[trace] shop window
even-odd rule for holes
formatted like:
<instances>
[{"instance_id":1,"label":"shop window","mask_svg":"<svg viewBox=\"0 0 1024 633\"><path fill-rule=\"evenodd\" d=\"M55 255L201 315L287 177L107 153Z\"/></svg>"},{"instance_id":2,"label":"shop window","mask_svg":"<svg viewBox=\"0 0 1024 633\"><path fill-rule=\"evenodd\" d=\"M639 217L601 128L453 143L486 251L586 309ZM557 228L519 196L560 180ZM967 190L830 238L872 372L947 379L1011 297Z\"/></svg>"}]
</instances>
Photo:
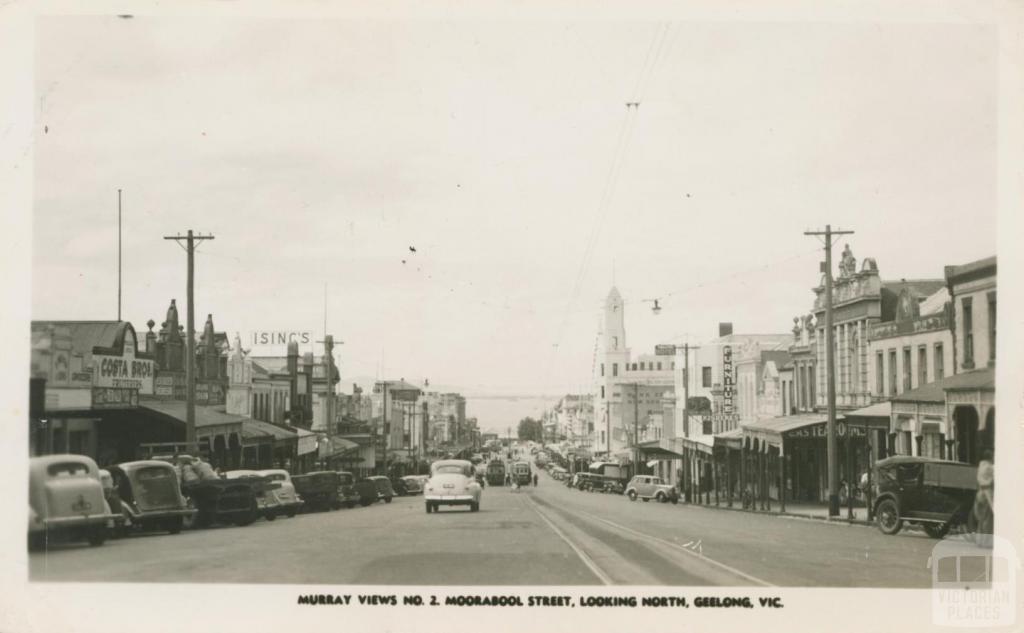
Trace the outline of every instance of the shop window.
<instances>
[{"instance_id":1,"label":"shop window","mask_svg":"<svg viewBox=\"0 0 1024 633\"><path fill-rule=\"evenodd\" d=\"M918 385L921 386L928 383L928 374L927 367L928 369L927 356L927 346L921 345L918 349Z\"/></svg>"},{"instance_id":2,"label":"shop window","mask_svg":"<svg viewBox=\"0 0 1024 633\"><path fill-rule=\"evenodd\" d=\"M89 431L71 431L69 434L69 445L68 449L70 453L75 454L84 455L88 454L88 447Z\"/></svg>"},{"instance_id":3,"label":"shop window","mask_svg":"<svg viewBox=\"0 0 1024 633\"><path fill-rule=\"evenodd\" d=\"M941 380L944 376L944 360L943 343L936 343L934 346L934 368L933 377L936 381Z\"/></svg>"},{"instance_id":4,"label":"shop window","mask_svg":"<svg viewBox=\"0 0 1024 633\"><path fill-rule=\"evenodd\" d=\"M963 343L963 367L971 370L974 366L973 313L972 308L972 298L962 298Z\"/></svg>"},{"instance_id":5,"label":"shop window","mask_svg":"<svg viewBox=\"0 0 1024 633\"><path fill-rule=\"evenodd\" d=\"M703 366L702 369L702 386L705 388L711 388L712 384L712 368L709 366Z\"/></svg>"},{"instance_id":6,"label":"shop window","mask_svg":"<svg viewBox=\"0 0 1024 633\"><path fill-rule=\"evenodd\" d=\"M891 349L889 352L889 371L888 375L889 379L889 386L888 395L892 396L897 394L897 357L895 349Z\"/></svg>"}]
</instances>

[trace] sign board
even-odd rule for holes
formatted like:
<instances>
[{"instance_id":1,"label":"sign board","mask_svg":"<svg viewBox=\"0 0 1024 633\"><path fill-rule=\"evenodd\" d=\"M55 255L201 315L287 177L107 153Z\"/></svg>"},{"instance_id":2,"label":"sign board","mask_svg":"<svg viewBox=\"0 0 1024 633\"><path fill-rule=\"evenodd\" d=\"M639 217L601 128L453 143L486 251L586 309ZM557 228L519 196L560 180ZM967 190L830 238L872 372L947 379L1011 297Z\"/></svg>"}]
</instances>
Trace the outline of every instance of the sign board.
<instances>
[{"instance_id":1,"label":"sign board","mask_svg":"<svg viewBox=\"0 0 1024 633\"><path fill-rule=\"evenodd\" d=\"M265 346L284 346L292 342L298 343L300 346L312 344L316 341L312 331L298 330L257 330L249 332L243 345L248 345L256 347Z\"/></svg>"},{"instance_id":2,"label":"sign board","mask_svg":"<svg viewBox=\"0 0 1024 633\"><path fill-rule=\"evenodd\" d=\"M137 389L110 387L92 387L92 405L94 409L101 409L135 407L138 407L138 397L139 393Z\"/></svg>"},{"instance_id":3,"label":"sign board","mask_svg":"<svg viewBox=\"0 0 1024 633\"><path fill-rule=\"evenodd\" d=\"M93 387L136 389L139 393L150 394L154 393L155 362L151 360L136 359L133 352L119 356L93 355L94 375Z\"/></svg>"},{"instance_id":4,"label":"sign board","mask_svg":"<svg viewBox=\"0 0 1024 633\"><path fill-rule=\"evenodd\" d=\"M658 356L673 356L675 353L676 346L668 344L660 344L655 346L655 354Z\"/></svg>"},{"instance_id":5,"label":"sign board","mask_svg":"<svg viewBox=\"0 0 1024 633\"><path fill-rule=\"evenodd\" d=\"M827 422L821 422L815 424L791 430L783 434L788 439L815 439L819 438L823 439L827 438ZM865 437L865 431L862 426L854 425L849 425L844 422L836 421L836 433L837 437L845 437L849 434L852 437L856 437L860 438Z\"/></svg>"},{"instance_id":6,"label":"sign board","mask_svg":"<svg viewBox=\"0 0 1024 633\"><path fill-rule=\"evenodd\" d=\"M732 346L726 344L723 348L723 412L727 415L731 415L733 411L734 378Z\"/></svg>"}]
</instances>

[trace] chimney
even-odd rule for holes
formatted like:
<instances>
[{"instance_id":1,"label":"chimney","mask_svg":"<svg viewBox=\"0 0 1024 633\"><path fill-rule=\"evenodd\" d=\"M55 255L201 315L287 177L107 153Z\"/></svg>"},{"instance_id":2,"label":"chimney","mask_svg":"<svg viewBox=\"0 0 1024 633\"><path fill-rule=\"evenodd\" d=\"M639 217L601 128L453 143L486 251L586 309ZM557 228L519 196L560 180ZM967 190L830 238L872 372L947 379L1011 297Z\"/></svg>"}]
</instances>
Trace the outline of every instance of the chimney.
<instances>
[{"instance_id":1,"label":"chimney","mask_svg":"<svg viewBox=\"0 0 1024 633\"><path fill-rule=\"evenodd\" d=\"M733 334L733 324L730 322L719 322L719 337L727 336Z\"/></svg>"}]
</instances>

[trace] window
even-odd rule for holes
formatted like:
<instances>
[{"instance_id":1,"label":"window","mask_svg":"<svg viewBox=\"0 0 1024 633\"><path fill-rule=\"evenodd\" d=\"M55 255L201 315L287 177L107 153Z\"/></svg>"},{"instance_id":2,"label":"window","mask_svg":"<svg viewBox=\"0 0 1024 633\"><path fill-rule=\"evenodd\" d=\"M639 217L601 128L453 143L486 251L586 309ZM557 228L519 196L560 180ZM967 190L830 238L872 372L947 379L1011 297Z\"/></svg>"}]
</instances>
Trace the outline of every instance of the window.
<instances>
[{"instance_id":1,"label":"window","mask_svg":"<svg viewBox=\"0 0 1024 633\"><path fill-rule=\"evenodd\" d=\"M600 368L600 375L603 376L605 375L605 367L604 363L601 363Z\"/></svg>"},{"instance_id":2,"label":"window","mask_svg":"<svg viewBox=\"0 0 1024 633\"><path fill-rule=\"evenodd\" d=\"M884 354L879 350L876 354L876 395L881 396L885 395L884 386Z\"/></svg>"},{"instance_id":3,"label":"window","mask_svg":"<svg viewBox=\"0 0 1024 633\"><path fill-rule=\"evenodd\" d=\"M613 377L618 375L618 364L613 362L612 367L612 373Z\"/></svg>"},{"instance_id":4,"label":"window","mask_svg":"<svg viewBox=\"0 0 1024 633\"><path fill-rule=\"evenodd\" d=\"M635 371L637 370L637 365L638 364L634 363L632 365L632 370Z\"/></svg>"},{"instance_id":5,"label":"window","mask_svg":"<svg viewBox=\"0 0 1024 633\"><path fill-rule=\"evenodd\" d=\"M934 369L933 376L934 380L941 380L944 376L944 368L943 343L936 343L934 346Z\"/></svg>"},{"instance_id":6,"label":"window","mask_svg":"<svg viewBox=\"0 0 1024 633\"><path fill-rule=\"evenodd\" d=\"M816 372L816 364L812 363L808 368L809 380L809 387L810 399L809 408L813 410L816 400L816 384L815 380Z\"/></svg>"},{"instance_id":7,"label":"window","mask_svg":"<svg viewBox=\"0 0 1024 633\"><path fill-rule=\"evenodd\" d=\"M962 303L963 339L963 368L970 369L974 367L973 325L972 298L963 298Z\"/></svg>"},{"instance_id":8,"label":"window","mask_svg":"<svg viewBox=\"0 0 1024 633\"><path fill-rule=\"evenodd\" d=\"M601 389L601 398L604 399L605 397L605 388L602 384Z\"/></svg>"},{"instance_id":9,"label":"window","mask_svg":"<svg viewBox=\"0 0 1024 633\"><path fill-rule=\"evenodd\" d=\"M659 362L657 364L657 370L660 371L662 370L662 364L663 363Z\"/></svg>"},{"instance_id":10,"label":"window","mask_svg":"<svg viewBox=\"0 0 1024 633\"><path fill-rule=\"evenodd\" d=\"M927 360L927 346L921 345L918 349L918 387L928 383L928 373L927 369L928 365Z\"/></svg>"},{"instance_id":11,"label":"window","mask_svg":"<svg viewBox=\"0 0 1024 633\"><path fill-rule=\"evenodd\" d=\"M989 360L994 362L996 355L996 297L994 291L987 294L988 304L988 331L989 353Z\"/></svg>"},{"instance_id":12,"label":"window","mask_svg":"<svg viewBox=\"0 0 1024 633\"><path fill-rule=\"evenodd\" d=\"M912 389L912 365L911 348L907 347L903 349L903 391L905 392Z\"/></svg>"},{"instance_id":13,"label":"window","mask_svg":"<svg viewBox=\"0 0 1024 633\"><path fill-rule=\"evenodd\" d=\"M675 363L673 360L671 363L671 369L674 370L675 370Z\"/></svg>"},{"instance_id":14,"label":"window","mask_svg":"<svg viewBox=\"0 0 1024 633\"><path fill-rule=\"evenodd\" d=\"M705 388L710 388L712 385L712 368L709 366L703 366L702 369L702 386Z\"/></svg>"},{"instance_id":15,"label":"window","mask_svg":"<svg viewBox=\"0 0 1024 633\"><path fill-rule=\"evenodd\" d=\"M895 349L891 349L889 352L889 386L888 395L897 395L897 357Z\"/></svg>"}]
</instances>

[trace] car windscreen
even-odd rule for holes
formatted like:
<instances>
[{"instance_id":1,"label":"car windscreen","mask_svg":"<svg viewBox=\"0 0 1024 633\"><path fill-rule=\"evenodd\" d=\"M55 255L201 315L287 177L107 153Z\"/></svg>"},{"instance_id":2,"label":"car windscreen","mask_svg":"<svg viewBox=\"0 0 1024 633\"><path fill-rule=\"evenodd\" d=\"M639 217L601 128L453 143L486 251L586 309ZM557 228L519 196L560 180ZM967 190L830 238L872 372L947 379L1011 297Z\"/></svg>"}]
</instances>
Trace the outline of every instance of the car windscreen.
<instances>
[{"instance_id":1,"label":"car windscreen","mask_svg":"<svg viewBox=\"0 0 1024 633\"><path fill-rule=\"evenodd\" d=\"M440 466L434 469L434 474L460 474L468 477L468 469L462 466L456 465L449 465L445 466Z\"/></svg>"},{"instance_id":2,"label":"car windscreen","mask_svg":"<svg viewBox=\"0 0 1024 633\"><path fill-rule=\"evenodd\" d=\"M354 476L350 474L346 473L345 474L339 473L339 481L341 485L351 485L354 480Z\"/></svg>"},{"instance_id":3,"label":"car windscreen","mask_svg":"<svg viewBox=\"0 0 1024 633\"><path fill-rule=\"evenodd\" d=\"M50 476L55 477L77 477L88 476L89 470L88 465L77 462L59 462L48 466L47 471Z\"/></svg>"},{"instance_id":4,"label":"car windscreen","mask_svg":"<svg viewBox=\"0 0 1024 633\"><path fill-rule=\"evenodd\" d=\"M286 481L287 477L285 474L277 473L273 474L264 475L271 481Z\"/></svg>"}]
</instances>

